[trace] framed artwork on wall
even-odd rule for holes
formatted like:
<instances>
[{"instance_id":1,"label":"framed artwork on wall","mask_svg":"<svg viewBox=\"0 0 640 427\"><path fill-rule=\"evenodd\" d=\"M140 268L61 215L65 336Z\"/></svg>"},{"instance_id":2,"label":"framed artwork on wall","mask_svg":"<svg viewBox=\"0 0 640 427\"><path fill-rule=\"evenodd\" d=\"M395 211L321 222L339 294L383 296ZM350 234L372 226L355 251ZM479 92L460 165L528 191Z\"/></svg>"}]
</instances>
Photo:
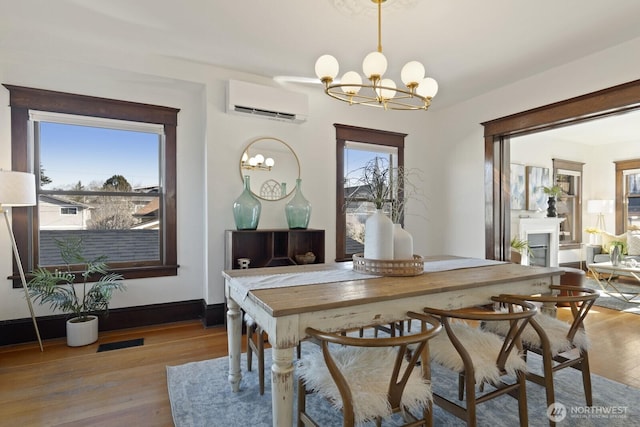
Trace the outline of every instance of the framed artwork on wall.
<instances>
[{"instance_id":1,"label":"framed artwork on wall","mask_svg":"<svg viewBox=\"0 0 640 427\"><path fill-rule=\"evenodd\" d=\"M511 210L522 210L526 209L525 175L525 165L512 163L510 168Z\"/></svg>"},{"instance_id":2,"label":"framed artwork on wall","mask_svg":"<svg viewBox=\"0 0 640 427\"><path fill-rule=\"evenodd\" d=\"M526 166L526 189L527 193L526 197L528 210L538 211L542 211L546 210L547 204L547 198L543 190L543 187L550 186L550 172L549 168L530 166Z\"/></svg>"}]
</instances>

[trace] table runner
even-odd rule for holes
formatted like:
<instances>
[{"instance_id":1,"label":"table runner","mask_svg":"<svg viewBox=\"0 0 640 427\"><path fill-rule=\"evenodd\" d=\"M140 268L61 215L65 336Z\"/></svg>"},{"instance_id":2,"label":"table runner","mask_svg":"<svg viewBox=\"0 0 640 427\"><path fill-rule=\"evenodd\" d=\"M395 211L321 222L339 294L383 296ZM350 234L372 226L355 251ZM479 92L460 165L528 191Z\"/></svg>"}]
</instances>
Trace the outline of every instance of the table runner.
<instances>
[{"instance_id":1,"label":"table runner","mask_svg":"<svg viewBox=\"0 0 640 427\"><path fill-rule=\"evenodd\" d=\"M381 277L380 275L368 274L355 271L351 268L348 268L349 262L345 266L335 270L311 271L296 273L288 273L242 277L231 278L230 280L235 286L241 290L243 301L251 290L296 286L366 279ZM477 267L505 263L500 261L472 258L458 258L438 261L427 261L423 264L425 273Z\"/></svg>"}]
</instances>

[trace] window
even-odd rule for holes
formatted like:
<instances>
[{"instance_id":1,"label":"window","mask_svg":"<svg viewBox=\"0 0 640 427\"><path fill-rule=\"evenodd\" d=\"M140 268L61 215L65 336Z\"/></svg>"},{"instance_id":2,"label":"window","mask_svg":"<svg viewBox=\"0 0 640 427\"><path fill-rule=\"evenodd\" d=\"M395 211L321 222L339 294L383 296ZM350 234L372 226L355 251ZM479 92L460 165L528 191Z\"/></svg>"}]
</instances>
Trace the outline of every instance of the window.
<instances>
[{"instance_id":1,"label":"window","mask_svg":"<svg viewBox=\"0 0 640 427\"><path fill-rule=\"evenodd\" d=\"M62 207L60 210L60 214L63 215L77 215L78 211L79 210L75 207Z\"/></svg>"},{"instance_id":2,"label":"window","mask_svg":"<svg viewBox=\"0 0 640 427\"><path fill-rule=\"evenodd\" d=\"M38 204L36 208L14 208L13 221L19 250L31 256L25 258L25 272L40 266L54 268L60 265L55 240L73 236L82 238L86 258L106 255L110 268L129 278L177 275L176 230L176 185L175 164L177 109L5 85L10 90L12 122L12 169L31 172L40 178L37 186Z\"/></svg>"},{"instance_id":3,"label":"window","mask_svg":"<svg viewBox=\"0 0 640 427\"><path fill-rule=\"evenodd\" d=\"M616 233L620 234L627 231L640 229L640 159L629 160L614 162L616 169Z\"/></svg>"},{"instance_id":4,"label":"window","mask_svg":"<svg viewBox=\"0 0 640 427\"><path fill-rule=\"evenodd\" d=\"M568 160L552 159L553 167L554 185L561 187L562 193L558 198L556 206L558 218L563 219L560 225L560 232L559 241L561 249L569 249L582 242L582 177L583 163Z\"/></svg>"},{"instance_id":5,"label":"window","mask_svg":"<svg viewBox=\"0 0 640 427\"><path fill-rule=\"evenodd\" d=\"M366 219L375 209L373 205L358 196L355 183L359 180L358 174L367 163L377 158L383 161L386 166L403 168L404 164L404 142L405 134L360 128L336 124L337 156L336 197L336 261L350 261L354 253L362 252L364 247L364 223ZM402 198L402 188L394 197ZM390 199L386 208L389 212L392 200Z\"/></svg>"}]
</instances>

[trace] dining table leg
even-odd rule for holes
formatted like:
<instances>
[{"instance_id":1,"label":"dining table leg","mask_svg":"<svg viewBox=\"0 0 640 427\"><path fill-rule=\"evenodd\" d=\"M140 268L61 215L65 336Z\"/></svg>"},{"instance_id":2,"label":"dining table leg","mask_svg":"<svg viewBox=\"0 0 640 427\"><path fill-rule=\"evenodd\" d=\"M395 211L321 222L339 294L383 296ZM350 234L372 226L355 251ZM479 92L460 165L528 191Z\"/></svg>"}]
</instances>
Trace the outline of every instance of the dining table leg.
<instances>
[{"instance_id":1,"label":"dining table leg","mask_svg":"<svg viewBox=\"0 0 640 427\"><path fill-rule=\"evenodd\" d=\"M272 401L273 427L289 426L293 426L294 390L294 378L293 355L294 347L290 348L273 348L272 353Z\"/></svg>"},{"instance_id":2,"label":"dining table leg","mask_svg":"<svg viewBox=\"0 0 640 427\"><path fill-rule=\"evenodd\" d=\"M241 313L239 305L232 299L228 297L227 304L227 329L229 352L229 373L228 378L234 392L238 392L240 388L241 374L241 353L242 331Z\"/></svg>"}]
</instances>

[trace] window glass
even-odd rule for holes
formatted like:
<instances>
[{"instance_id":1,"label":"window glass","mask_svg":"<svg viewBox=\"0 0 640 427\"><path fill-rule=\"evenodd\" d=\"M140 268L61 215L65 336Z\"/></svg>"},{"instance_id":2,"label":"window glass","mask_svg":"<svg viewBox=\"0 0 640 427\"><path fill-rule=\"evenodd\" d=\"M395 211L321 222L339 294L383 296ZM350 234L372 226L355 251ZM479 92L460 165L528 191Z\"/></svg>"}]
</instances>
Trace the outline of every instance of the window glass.
<instances>
[{"instance_id":1,"label":"window glass","mask_svg":"<svg viewBox=\"0 0 640 427\"><path fill-rule=\"evenodd\" d=\"M344 198L343 202L346 226L345 231L346 255L350 256L364 251L364 226L367 219L377 209L373 202L368 201L369 183L364 176L373 167L378 167L382 169L397 168L397 148L393 147L377 146L369 144L357 143L347 141L344 150ZM391 200L398 194L391 194L384 205L383 210L387 215L391 216Z\"/></svg>"},{"instance_id":2,"label":"window glass","mask_svg":"<svg viewBox=\"0 0 640 427\"><path fill-rule=\"evenodd\" d=\"M626 210L624 211L625 219L625 230L640 229L640 171L638 170L625 171L625 184Z\"/></svg>"},{"instance_id":3,"label":"window glass","mask_svg":"<svg viewBox=\"0 0 640 427\"><path fill-rule=\"evenodd\" d=\"M84 258L91 259L104 255L110 264L144 261L158 262L161 252L159 198L162 192L159 161L163 138L160 126L138 124L134 131L124 122L100 119L94 122L95 126L87 125L87 118L59 115L60 122L38 120L39 114L33 114L33 143L39 180L38 197L39 249L38 264L43 267L60 265L61 261L55 241L74 237L83 239Z\"/></svg>"}]
</instances>

